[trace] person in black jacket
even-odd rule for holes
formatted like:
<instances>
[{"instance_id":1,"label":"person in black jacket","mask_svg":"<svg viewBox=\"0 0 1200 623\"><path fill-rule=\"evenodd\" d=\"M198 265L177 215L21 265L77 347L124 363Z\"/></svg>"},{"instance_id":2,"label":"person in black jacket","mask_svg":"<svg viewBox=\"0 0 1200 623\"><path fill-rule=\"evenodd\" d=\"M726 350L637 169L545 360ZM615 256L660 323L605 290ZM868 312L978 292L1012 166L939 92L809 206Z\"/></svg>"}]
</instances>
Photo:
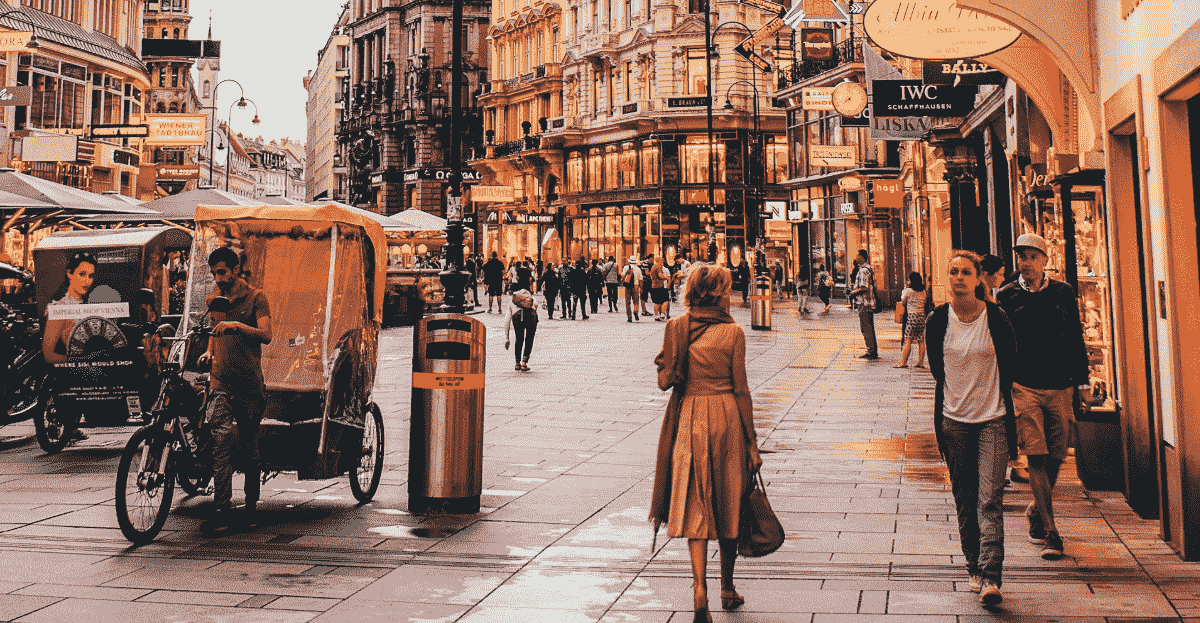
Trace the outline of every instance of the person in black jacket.
<instances>
[{"instance_id":1,"label":"person in black jacket","mask_svg":"<svg viewBox=\"0 0 1200 623\"><path fill-rule=\"evenodd\" d=\"M958 522L960 542L969 573L971 589L980 593L979 600L986 605L1000 604L1004 550L1003 498L1007 460L1016 456L1016 423L1012 399L1013 376L1017 371L1017 342L1012 328L1002 308L975 295L981 280L980 257L969 251L955 251L951 258L948 271L953 300L936 308L928 318L926 332L930 369L935 379L934 429L940 451L949 469Z\"/></svg>"},{"instance_id":2,"label":"person in black jacket","mask_svg":"<svg viewBox=\"0 0 1200 623\"><path fill-rule=\"evenodd\" d=\"M604 271L600 268L598 259L592 259L591 264L587 271L588 283L588 291L592 314L597 314L600 300L604 295L605 288L604 283L605 275Z\"/></svg>"},{"instance_id":3,"label":"person in black jacket","mask_svg":"<svg viewBox=\"0 0 1200 623\"><path fill-rule=\"evenodd\" d=\"M1035 234L1022 234L1014 245L1020 277L997 292L997 301L1013 322L1022 364L1014 380L1013 397L1016 408L1019 452L1028 457L1030 482L1034 501L1026 510L1031 542L1043 545L1042 558L1055 559L1063 556L1063 544L1054 519L1052 492L1062 463L1067 455L1068 435L1079 391L1084 397L1090 393L1089 364L1075 291L1068 283L1049 279L1045 273L1048 256L1047 241ZM1079 400L1080 408L1086 408L1086 402Z\"/></svg>"},{"instance_id":4,"label":"person in black jacket","mask_svg":"<svg viewBox=\"0 0 1200 623\"><path fill-rule=\"evenodd\" d=\"M505 270L503 263L499 260L497 252L493 251L489 260L483 265L482 270L484 277L484 281L489 302L489 308L488 313L491 313L493 301L495 302L499 313L503 313L503 303L501 299L503 289L503 285Z\"/></svg>"},{"instance_id":5,"label":"person in black jacket","mask_svg":"<svg viewBox=\"0 0 1200 623\"><path fill-rule=\"evenodd\" d=\"M565 258L560 265L558 269L558 273L560 286L560 296L562 309L560 315L560 319L566 319L569 314L573 320L575 314L572 305L571 289L570 285L571 281L571 276L574 271L569 258Z\"/></svg>"},{"instance_id":6,"label":"person in black jacket","mask_svg":"<svg viewBox=\"0 0 1200 623\"><path fill-rule=\"evenodd\" d=\"M555 300L559 293L560 285L558 274L552 262L547 262L543 271L538 280L538 286L545 296L546 305L546 309L548 313L548 319L554 319Z\"/></svg>"},{"instance_id":7,"label":"person in black jacket","mask_svg":"<svg viewBox=\"0 0 1200 623\"><path fill-rule=\"evenodd\" d=\"M580 257L577 261L568 281L573 297L571 309L571 319L575 320L575 313L577 309L585 321L589 318L587 311L588 299L588 277L586 260Z\"/></svg>"}]
</instances>

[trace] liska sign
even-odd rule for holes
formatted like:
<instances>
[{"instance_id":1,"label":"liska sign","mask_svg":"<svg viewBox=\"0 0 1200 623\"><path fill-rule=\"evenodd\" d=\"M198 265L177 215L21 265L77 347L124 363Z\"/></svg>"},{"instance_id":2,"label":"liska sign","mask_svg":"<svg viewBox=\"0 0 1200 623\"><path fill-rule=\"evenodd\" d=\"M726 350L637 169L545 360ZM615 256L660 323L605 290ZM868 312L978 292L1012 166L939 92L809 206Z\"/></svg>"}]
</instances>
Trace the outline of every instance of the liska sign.
<instances>
[{"instance_id":1,"label":"liska sign","mask_svg":"<svg viewBox=\"0 0 1200 623\"><path fill-rule=\"evenodd\" d=\"M940 60L982 56L999 51L1015 43L1022 33L1017 28L999 19L965 8L960 8L954 0L875 0L864 13L864 26L869 37L876 45L896 55L917 59Z\"/></svg>"}]
</instances>

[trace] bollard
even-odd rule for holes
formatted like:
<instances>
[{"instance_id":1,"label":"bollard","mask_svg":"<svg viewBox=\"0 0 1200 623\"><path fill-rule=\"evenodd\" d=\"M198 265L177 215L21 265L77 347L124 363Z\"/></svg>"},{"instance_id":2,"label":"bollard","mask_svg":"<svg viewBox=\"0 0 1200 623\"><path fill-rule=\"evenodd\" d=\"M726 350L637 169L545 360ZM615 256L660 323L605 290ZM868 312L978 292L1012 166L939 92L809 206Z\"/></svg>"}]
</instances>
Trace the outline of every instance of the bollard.
<instances>
[{"instance_id":1,"label":"bollard","mask_svg":"<svg viewBox=\"0 0 1200 623\"><path fill-rule=\"evenodd\" d=\"M486 338L486 329L480 321L463 314L440 314L420 319L414 327L412 392L410 417L409 496L409 511L415 513L435 511L454 513L478 513L481 497Z\"/></svg>"},{"instance_id":2,"label":"bollard","mask_svg":"<svg viewBox=\"0 0 1200 623\"><path fill-rule=\"evenodd\" d=\"M772 281L770 276L762 273L756 277L754 293L749 297L751 302L751 328L755 330L772 330Z\"/></svg>"}]
</instances>

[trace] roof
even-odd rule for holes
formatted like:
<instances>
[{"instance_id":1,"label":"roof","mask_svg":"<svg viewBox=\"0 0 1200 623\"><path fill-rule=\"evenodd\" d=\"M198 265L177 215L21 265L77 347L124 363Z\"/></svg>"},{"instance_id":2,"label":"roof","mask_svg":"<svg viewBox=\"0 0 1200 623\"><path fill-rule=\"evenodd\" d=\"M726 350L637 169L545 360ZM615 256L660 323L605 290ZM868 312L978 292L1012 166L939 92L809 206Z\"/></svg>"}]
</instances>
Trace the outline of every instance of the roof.
<instances>
[{"instance_id":1,"label":"roof","mask_svg":"<svg viewBox=\"0 0 1200 623\"><path fill-rule=\"evenodd\" d=\"M27 19L15 18L8 16L0 18L0 26L17 31L29 31L31 21L36 27L39 38L91 54L126 66L144 75L147 69L135 54L107 35L86 30L74 23L43 12L27 8L20 5L10 7L6 4L3 8L9 13L20 13Z\"/></svg>"},{"instance_id":2,"label":"roof","mask_svg":"<svg viewBox=\"0 0 1200 623\"><path fill-rule=\"evenodd\" d=\"M391 216L393 219L421 230L445 230L447 226L447 220L430 213L415 209L408 209Z\"/></svg>"},{"instance_id":3,"label":"roof","mask_svg":"<svg viewBox=\"0 0 1200 623\"><path fill-rule=\"evenodd\" d=\"M191 236L185 232L173 227L146 227L114 230L93 230L50 233L36 245L35 251L58 249L73 249L107 247L136 247L144 246L160 236L166 236L168 245L190 245Z\"/></svg>"},{"instance_id":4,"label":"roof","mask_svg":"<svg viewBox=\"0 0 1200 623\"><path fill-rule=\"evenodd\" d=\"M11 170L0 170L0 190L82 213L146 213L151 211L130 204L123 200L79 189Z\"/></svg>"},{"instance_id":5,"label":"roof","mask_svg":"<svg viewBox=\"0 0 1200 623\"><path fill-rule=\"evenodd\" d=\"M386 238L379 222L357 210L351 210L335 204L282 206L278 205L260 205L222 206L201 205L196 207L194 215L198 224L206 221L247 219L342 223L362 227L372 242L375 263L374 296L374 320L381 323L388 257Z\"/></svg>"},{"instance_id":6,"label":"roof","mask_svg":"<svg viewBox=\"0 0 1200 623\"><path fill-rule=\"evenodd\" d=\"M55 205L6 191L0 191L0 208L23 208L46 209L55 210L60 208Z\"/></svg>"},{"instance_id":7,"label":"roof","mask_svg":"<svg viewBox=\"0 0 1200 623\"><path fill-rule=\"evenodd\" d=\"M213 188L189 190L175 195L171 195L140 205L148 212L139 214L126 213L120 214L108 214L83 220L87 223L142 222L154 222L162 220L175 221L192 221L197 205L257 205L261 202L248 199Z\"/></svg>"}]
</instances>

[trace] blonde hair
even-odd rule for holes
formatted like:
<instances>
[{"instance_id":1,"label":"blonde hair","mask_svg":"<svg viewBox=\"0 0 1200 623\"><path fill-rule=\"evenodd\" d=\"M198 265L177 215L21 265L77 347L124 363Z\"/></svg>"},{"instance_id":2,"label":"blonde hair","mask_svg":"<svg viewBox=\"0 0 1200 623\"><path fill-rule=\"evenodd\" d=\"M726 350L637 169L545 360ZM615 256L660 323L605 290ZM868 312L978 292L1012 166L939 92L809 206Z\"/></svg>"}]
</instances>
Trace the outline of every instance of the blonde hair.
<instances>
[{"instance_id":1,"label":"blonde hair","mask_svg":"<svg viewBox=\"0 0 1200 623\"><path fill-rule=\"evenodd\" d=\"M685 303L688 307L709 306L715 306L720 304L723 298L731 294L732 286L732 279L730 271L726 268L703 263L692 264L686 273L687 281L687 287L685 297Z\"/></svg>"}]
</instances>

